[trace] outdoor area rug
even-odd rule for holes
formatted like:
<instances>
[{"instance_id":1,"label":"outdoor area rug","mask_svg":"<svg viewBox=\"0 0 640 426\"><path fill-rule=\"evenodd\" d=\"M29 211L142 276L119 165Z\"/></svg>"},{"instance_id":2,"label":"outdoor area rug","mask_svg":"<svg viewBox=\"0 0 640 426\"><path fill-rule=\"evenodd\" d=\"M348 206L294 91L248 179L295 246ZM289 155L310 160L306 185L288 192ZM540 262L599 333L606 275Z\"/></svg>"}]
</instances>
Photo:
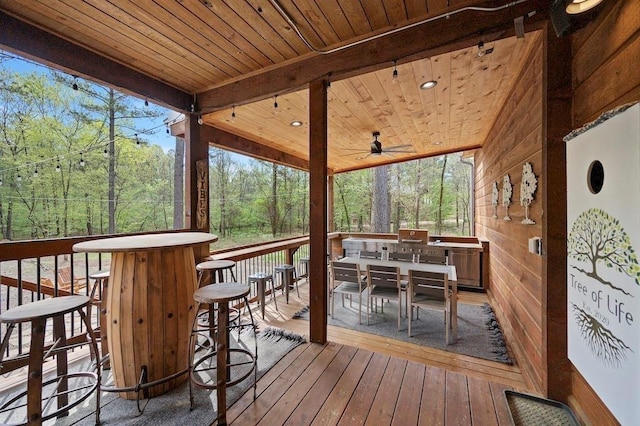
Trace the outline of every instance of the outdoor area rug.
<instances>
[{"instance_id":1,"label":"outdoor area rug","mask_svg":"<svg viewBox=\"0 0 640 426\"><path fill-rule=\"evenodd\" d=\"M511 365L512 361L508 354L503 334L493 310L489 304L477 305L458 303L458 339L454 342L450 332L450 345L445 344L444 313L434 310L420 309L419 318L414 318L412 325L412 337L408 337L407 324L407 319L403 316L401 320L401 330L397 331L397 302L393 301L384 304L384 313L378 308L378 312L371 312L368 326L366 319L366 302L363 296L363 303L362 324L358 324L358 304L355 298L351 307L348 299L345 299L345 308L342 307L341 298L336 299L334 317L328 317L328 324L330 325L378 335L439 349L500 362ZM308 306L295 314L293 318L308 319Z\"/></svg>"},{"instance_id":2,"label":"outdoor area rug","mask_svg":"<svg viewBox=\"0 0 640 426\"><path fill-rule=\"evenodd\" d=\"M189 392L189 385L187 380L178 387L163 395L141 401L141 406L147 403L142 414L138 412L136 400L120 399L116 393L101 393L101 425L124 425L128 426L153 425L209 425L216 419L217 414L216 391L201 388L194 385L194 409L190 411ZM261 377L291 350L307 341L304 337L281 329L270 327L258 332L258 347L257 378ZM92 396L70 412L69 416L44 422L45 425L95 425L95 397ZM254 384L254 376L252 373L246 380L227 389L227 402L229 406L238 400ZM252 331L247 331L242 334L241 343L235 342L232 346L240 344L253 353L255 349ZM233 331L230 338L237 337L237 332Z\"/></svg>"}]
</instances>

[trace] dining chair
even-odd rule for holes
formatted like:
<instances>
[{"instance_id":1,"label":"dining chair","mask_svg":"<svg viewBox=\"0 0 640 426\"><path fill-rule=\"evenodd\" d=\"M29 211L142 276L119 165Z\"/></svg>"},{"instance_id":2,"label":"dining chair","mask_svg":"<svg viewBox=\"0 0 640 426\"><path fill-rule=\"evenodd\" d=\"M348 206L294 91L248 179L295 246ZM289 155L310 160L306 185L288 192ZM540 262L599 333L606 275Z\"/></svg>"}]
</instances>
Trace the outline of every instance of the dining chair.
<instances>
[{"instance_id":1,"label":"dining chair","mask_svg":"<svg viewBox=\"0 0 640 426\"><path fill-rule=\"evenodd\" d=\"M413 262L414 260L414 254L412 253L394 252L390 252L389 255L389 260L408 262Z\"/></svg>"},{"instance_id":2,"label":"dining chair","mask_svg":"<svg viewBox=\"0 0 640 426\"><path fill-rule=\"evenodd\" d=\"M413 270L409 270L409 280L408 295L411 314L408 320L408 336L411 337L411 328L413 317L413 307L416 307L416 318L418 318L419 312L419 308L423 308L442 311L444 313L445 331L445 342L449 345L449 330L452 326L451 315L451 290L447 273L439 273Z\"/></svg>"},{"instance_id":3,"label":"dining chair","mask_svg":"<svg viewBox=\"0 0 640 426\"><path fill-rule=\"evenodd\" d=\"M394 299L398 301L398 331L400 326L402 307L401 286L400 271L398 267L378 265L368 265L367 270L369 294L369 301L367 304L367 324L369 324L369 314L370 304L375 300L377 306L377 299ZM381 311L383 312L383 304L381 304Z\"/></svg>"},{"instance_id":4,"label":"dining chair","mask_svg":"<svg viewBox=\"0 0 640 426\"><path fill-rule=\"evenodd\" d=\"M364 251L362 250L358 252L358 257L360 258L373 259L381 259L382 257L382 253L380 252L368 251Z\"/></svg>"},{"instance_id":5,"label":"dining chair","mask_svg":"<svg viewBox=\"0 0 640 426\"><path fill-rule=\"evenodd\" d=\"M362 275L358 264L335 261L331 261L331 304L331 316L333 319L334 313L335 299L337 294L341 294L343 307L344 307L344 296L348 295L350 302L350 306L352 306L352 296L358 295L358 310L359 324L362 324L361 317L362 293L367 287L366 281L362 279Z\"/></svg>"}]
</instances>

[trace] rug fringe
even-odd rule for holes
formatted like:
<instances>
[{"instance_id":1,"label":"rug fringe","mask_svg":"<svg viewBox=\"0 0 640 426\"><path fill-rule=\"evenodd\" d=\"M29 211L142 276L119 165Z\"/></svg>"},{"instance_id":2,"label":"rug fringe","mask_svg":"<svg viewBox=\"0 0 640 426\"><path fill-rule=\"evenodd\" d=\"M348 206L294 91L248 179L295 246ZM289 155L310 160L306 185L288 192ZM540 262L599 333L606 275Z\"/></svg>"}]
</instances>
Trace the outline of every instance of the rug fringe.
<instances>
[{"instance_id":1,"label":"rug fringe","mask_svg":"<svg viewBox=\"0 0 640 426\"><path fill-rule=\"evenodd\" d=\"M490 304L485 302L482 306L482 308L486 316L484 322L486 327L490 334L489 338L495 347L491 351L496 355L495 360L508 365L513 365L513 362L508 353L504 336L496 315Z\"/></svg>"},{"instance_id":2,"label":"rug fringe","mask_svg":"<svg viewBox=\"0 0 640 426\"><path fill-rule=\"evenodd\" d=\"M275 341L279 341L283 339L291 341L298 343L306 343L307 341L305 337L300 335L280 328L274 327L268 327L260 332L259 336L264 339L274 339Z\"/></svg>"},{"instance_id":3,"label":"rug fringe","mask_svg":"<svg viewBox=\"0 0 640 426\"><path fill-rule=\"evenodd\" d=\"M301 309L295 313L293 314L292 319L300 319L302 318L304 314L308 312L310 308L308 304Z\"/></svg>"}]
</instances>

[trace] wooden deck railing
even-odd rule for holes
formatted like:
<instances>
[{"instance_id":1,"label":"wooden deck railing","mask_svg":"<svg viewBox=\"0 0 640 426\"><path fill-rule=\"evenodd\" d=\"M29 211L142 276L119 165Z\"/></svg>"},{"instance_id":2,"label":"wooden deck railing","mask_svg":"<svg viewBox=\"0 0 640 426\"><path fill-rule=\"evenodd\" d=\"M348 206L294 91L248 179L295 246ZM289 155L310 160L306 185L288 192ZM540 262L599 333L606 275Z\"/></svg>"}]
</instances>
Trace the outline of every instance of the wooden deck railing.
<instances>
[{"instance_id":1,"label":"wooden deck railing","mask_svg":"<svg viewBox=\"0 0 640 426\"><path fill-rule=\"evenodd\" d=\"M17 306L44 298L62 296L73 294L90 294L92 286L88 277L95 271L109 268L111 256L86 253L73 253L72 247L75 243L93 239L121 236L94 236L0 243L0 309L0 313ZM248 282L248 276L257 271L272 272L276 265L286 263L299 266L300 257L309 257L309 236L305 236L212 251L211 256L216 259L227 259L236 261L235 275L238 282ZM9 347L4 355L7 357L22 354L28 347L28 339L29 327L20 326L14 331ZM80 318L71 314L69 330L72 338L84 335ZM60 280L66 275L70 275L71 279L81 279L88 284L80 287L67 285ZM99 309L93 309L91 322L97 327L99 323ZM18 368L18 364L4 365L2 373ZM6 326L2 325L0 329L0 342L6 332ZM252 288L251 298L254 298L256 289ZM94 296L98 299L102 296L98 293Z\"/></svg>"}]
</instances>

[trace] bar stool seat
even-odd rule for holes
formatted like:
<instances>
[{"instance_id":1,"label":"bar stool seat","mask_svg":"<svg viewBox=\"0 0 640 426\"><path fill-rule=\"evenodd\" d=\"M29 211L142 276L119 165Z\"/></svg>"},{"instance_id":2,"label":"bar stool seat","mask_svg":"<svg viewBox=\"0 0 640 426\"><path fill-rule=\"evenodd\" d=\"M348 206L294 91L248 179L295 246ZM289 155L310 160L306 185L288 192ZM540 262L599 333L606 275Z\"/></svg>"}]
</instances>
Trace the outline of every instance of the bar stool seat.
<instances>
[{"instance_id":1,"label":"bar stool seat","mask_svg":"<svg viewBox=\"0 0 640 426\"><path fill-rule=\"evenodd\" d=\"M260 304L261 308L262 317L264 320L265 314L265 291L267 283L271 283L271 296L277 311L277 299L275 296L275 286L272 274L268 274L264 272L258 272L248 276L249 284L256 283L258 300Z\"/></svg>"},{"instance_id":2,"label":"bar stool seat","mask_svg":"<svg viewBox=\"0 0 640 426\"><path fill-rule=\"evenodd\" d=\"M11 412L16 415L26 412L25 424L39 424L48 419L65 416L70 409L80 404L100 387L100 362L91 362L92 371L68 372L67 351L84 344L88 344L94 360L99 356L96 338L84 309L91 303L88 296L74 295L47 299L25 304L8 310L0 315L0 323L7 323L7 330L0 347L0 371L15 325L27 322L31 323L30 347L28 353L10 358L6 361L24 361L28 366L26 389L16 397L0 406L0 412ZM88 340L77 344L68 344L65 328L65 314L78 312L82 321L87 328ZM46 358L56 357L56 371L54 377L43 382L43 364ZM48 318L53 320L53 344L45 346L46 326ZM100 392L96 391L96 424L99 424L100 406Z\"/></svg>"},{"instance_id":3,"label":"bar stool seat","mask_svg":"<svg viewBox=\"0 0 640 426\"><path fill-rule=\"evenodd\" d=\"M286 302L288 305L289 298L289 294L290 286L295 285L298 297L300 297L297 282L297 274L295 266L288 264L281 264L274 267L274 273L276 276L280 276L282 286L285 293Z\"/></svg>"},{"instance_id":4,"label":"bar stool seat","mask_svg":"<svg viewBox=\"0 0 640 426\"><path fill-rule=\"evenodd\" d=\"M229 270L233 282L237 281L233 270L236 266L236 262L231 260L207 260L197 264L196 268L199 273L198 285L202 287L202 279L206 272L212 273L212 282L224 282L224 270Z\"/></svg>"},{"instance_id":5,"label":"bar stool seat","mask_svg":"<svg viewBox=\"0 0 640 426\"><path fill-rule=\"evenodd\" d=\"M215 330L217 331L215 341L211 341L211 327L202 327L196 319L192 328L189 345L190 349L189 365L190 387L190 401L192 409L194 404L192 383L207 389L216 389L218 416L217 421L220 426L226 424L226 388L239 383L254 373L254 401L256 397L257 373L257 347L256 326L248 302L248 297L251 286L239 283L217 283L200 288L193 295L195 301L199 304L218 305ZM251 328L254 334L254 354L246 349L246 345L230 348L229 339L231 329L241 329L246 327ZM229 303L238 300L243 300L249 311L250 322L246 323L239 322L235 325L229 325ZM198 348L197 341L198 337L203 337L211 342L203 355L196 360L195 356ZM211 365L207 360L216 359L215 365Z\"/></svg>"}]
</instances>

